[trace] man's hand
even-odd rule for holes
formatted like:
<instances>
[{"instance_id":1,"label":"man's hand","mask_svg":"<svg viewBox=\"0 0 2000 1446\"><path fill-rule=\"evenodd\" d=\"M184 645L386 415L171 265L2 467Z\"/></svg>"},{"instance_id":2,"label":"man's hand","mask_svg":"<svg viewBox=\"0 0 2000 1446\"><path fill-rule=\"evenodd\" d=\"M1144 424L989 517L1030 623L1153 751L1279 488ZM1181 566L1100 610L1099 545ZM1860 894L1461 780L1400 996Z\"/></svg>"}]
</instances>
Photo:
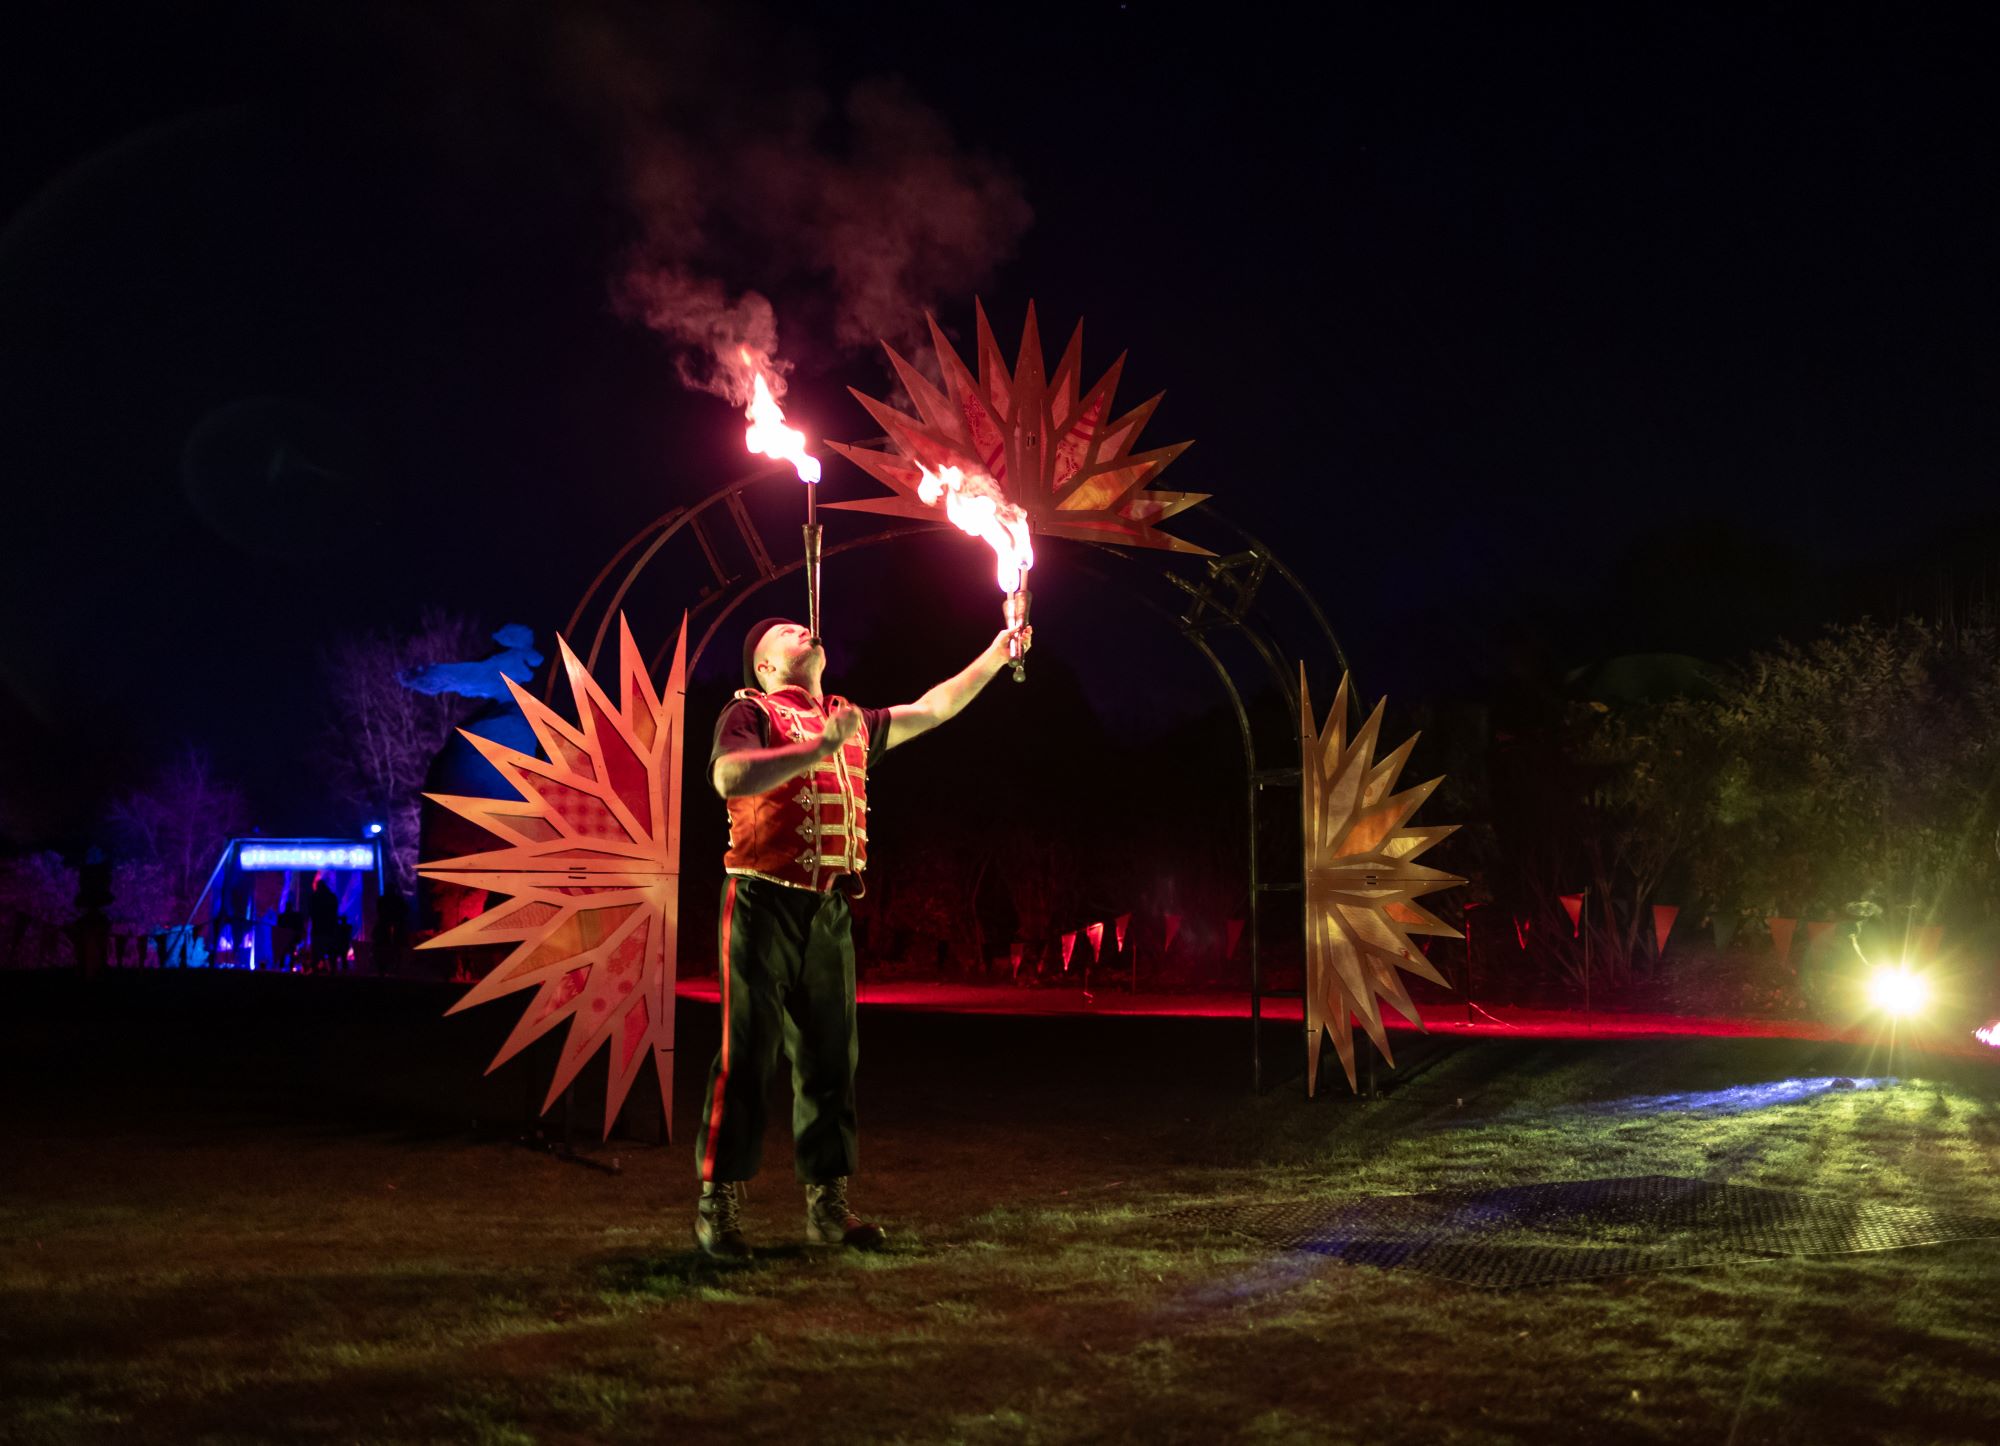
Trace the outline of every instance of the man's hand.
<instances>
[{"instance_id":1,"label":"man's hand","mask_svg":"<svg viewBox=\"0 0 2000 1446\"><path fill-rule=\"evenodd\" d=\"M1009 649L1014 640L1019 639L1018 656L1025 657L1032 644L1032 626L1025 625L1017 629L1003 628L996 636L986 652L996 660L996 668L1012 660L1017 655Z\"/></svg>"},{"instance_id":2,"label":"man's hand","mask_svg":"<svg viewBox=\"0 0 2000 1446\"><path fill-rule=\"evenodd\" d=\"M861 718L857 709L845 702L837 703L827 717L824 729L819 740L818 756L822 759L833 756L860 727Z\"/></svg>"}]
</instances>

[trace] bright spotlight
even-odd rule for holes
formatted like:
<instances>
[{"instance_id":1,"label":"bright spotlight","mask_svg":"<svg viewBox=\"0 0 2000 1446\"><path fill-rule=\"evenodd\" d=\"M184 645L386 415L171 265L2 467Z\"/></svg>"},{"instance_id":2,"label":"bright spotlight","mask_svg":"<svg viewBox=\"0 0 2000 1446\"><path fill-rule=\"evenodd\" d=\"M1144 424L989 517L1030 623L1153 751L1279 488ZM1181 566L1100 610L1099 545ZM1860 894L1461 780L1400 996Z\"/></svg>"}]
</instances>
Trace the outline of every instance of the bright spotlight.
<instances>
[{"instance_id":1,"label":"bright spotlight","mask_svg":"<svg viewBox=\"0 0 2000 1446\"><path fill-rule=\"evenodd\" d=\"M384 830L384 826L379 822L370 822L366 827L366 831L369 836L378 836L382 834Z\"/></svg>"},{"instance_id":2,"label":"bright spotlight","mask_svg":"<svg viewBox=\"0 0 2000 1446\"><path fill-rule=\"evenodd\" d=\"M1877 967L1869 978L1868 991L1871 1003L1891 1016L1906 1017L1918 1012L1929 1002L1930 992L1928 981L1905 965Z\"/></svg>"}]
</instances>

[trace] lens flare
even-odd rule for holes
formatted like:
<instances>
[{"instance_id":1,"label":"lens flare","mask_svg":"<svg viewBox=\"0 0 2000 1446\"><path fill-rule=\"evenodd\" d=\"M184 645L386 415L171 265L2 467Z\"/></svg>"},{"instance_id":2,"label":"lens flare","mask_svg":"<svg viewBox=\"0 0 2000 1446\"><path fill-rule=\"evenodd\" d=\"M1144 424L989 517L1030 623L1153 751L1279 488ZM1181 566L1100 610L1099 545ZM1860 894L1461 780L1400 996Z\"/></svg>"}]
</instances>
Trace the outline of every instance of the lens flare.
<instances>
[{"instance_id":1,"label":"lens flare","mask_svg":"<svg viewBox=\"0 0 2000 1446\"><path fill-rule=\"evenodd\" d=\"M1920 1011L1929 1002L1930 992L1928 981L1905 965L1878 967L1870 977L1868 983L1869 998L1875 1006L1894 1017L1907 1017Z\"/></svg>"}]
</instances>

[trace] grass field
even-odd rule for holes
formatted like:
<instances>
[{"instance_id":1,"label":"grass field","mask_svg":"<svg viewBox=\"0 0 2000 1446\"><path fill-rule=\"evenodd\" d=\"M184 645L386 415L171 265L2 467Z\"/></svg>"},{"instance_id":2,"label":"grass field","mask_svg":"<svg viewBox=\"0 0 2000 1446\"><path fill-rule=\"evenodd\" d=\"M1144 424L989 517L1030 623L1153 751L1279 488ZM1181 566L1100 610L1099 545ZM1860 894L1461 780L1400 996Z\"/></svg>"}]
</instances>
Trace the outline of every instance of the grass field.
<instances>
[{"instance_id":1,"label":"grass field","mask_svg":"<svg viewBox=\"0 0 2000 1446\"><path fill-rule=\"evenodd\" d=\"M1165 1219L1186 1205L1659 1173L1856 1195L2000 1218L1998 1076L1979 1061L1888 1061L1836 1045L1750 1040L1406 1044L1397 1093L1374 1103L1247 1092L1246 1027L1228 1022L864 1016L862 1206L894 1228L894 1248L877 1258L805 1250L785 1142L775 1136L748 1212L760 1259L729 1270L690 1253L690 1123L715 1028L712 1008L683 1006L676 1145L593 1149L617 1174L471 1133L452 1105L330 1098L344 1070L423 1091L479 1057L489 1040L400 997L386 1025L246 1007L192 1045L161 1043L176 1024L152 1011L56 1009L47 990L8 1011L11 1110L0 1184L0 1440L963 1441L1988 1441L2000 1436L2000 1239L1498 1292L1264 1248ZM1651 1098L1842 1073L1864 1082L1762 1107Z\"/></svg>"}]
</instances>

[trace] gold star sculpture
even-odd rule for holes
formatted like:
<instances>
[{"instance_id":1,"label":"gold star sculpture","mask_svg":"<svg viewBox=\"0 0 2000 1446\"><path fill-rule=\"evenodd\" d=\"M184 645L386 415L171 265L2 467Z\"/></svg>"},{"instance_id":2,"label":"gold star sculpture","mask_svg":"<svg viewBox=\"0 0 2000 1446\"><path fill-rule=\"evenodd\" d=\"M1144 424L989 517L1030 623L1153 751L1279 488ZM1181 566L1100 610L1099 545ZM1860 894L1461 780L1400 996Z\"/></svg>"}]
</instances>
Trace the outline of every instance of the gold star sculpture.
<instances>
[{"instance_id":1,"label":"gold star sculpture","mask_svg":"<svg viewBox=\"0 0 2000 1446\"><path fill-rule=\"evenodd\" d=\"M647 1055L654 1059L668 1132L672 1119L672 1066L687 623L683 620L664 697L654 691L629 628L620 615L619 700L616 708L563 640L557 640L574 704L574 724L509 680L510 689L545 755L538 758L468 732L465 736L520 795L513 799L427 795L493 834L504 847L420 865L423 876L504 897L479 915L423 944L427 948L505 944L515 946L449 1013L530 988L538 991L487 1072L567 1021L568 1032L543 1109L549 1108L601 1045L611 1050L604 1119L606 1137Z\"/></svg>"},{"instance_id":2,"label":"gold star sculpture","mask_svg":"<svg viewBox=\"0 0 2000 1446\"><path fill-rule=\"evenodd\" d=\"M1393 1062L1378 1000L1386 999L1413 1025L1423 1024L1398 975L1403 968L1443 986L1447 983L1408 936L1415 934L1460 938L1460 933L1415 901L1423 896L1464 883L1465 879L1415 863L1416 858L1456 830L1457 824L1410 828L1407 821L1442 781L1441 777L1398 793L1395 785L1416 741L1415 735L1378 763L1375 756L1385 704L1381 702L1350 741L1346 735L1350 681L1343 675L1324 732L1317 727L1302 662L1300 684L1306 945L1305 1009L1309 1094L1315 1093L1323 1038L1330 1033L1352 1089L1357 1088L1352 1023L1357 1017L1386 1060Z\"/></svg>"},{"instance_id":3,"label":"gold star sculpture","mask_svg":"<svg viewBox=\"0 0 2000 1446\"><path fill-rule=\"evenodd\" d=\"M887 452L829 443L896 494L824 505L933 521L939 510L918 497L920 467L936 473L951 465L990 476L1027 515L1033 533L1209 556L1209 550L1159 530L1159 524L1206 499L1207 494L1161 491L1151 485L1191 441L1137 453L1131 449L1163 393L1112 420L1111 410L1124 356L1087 392L1082 390L1082 326L1079 322L1052 376L1046 375L1034 307L1030 303L1017 363L1011 370L1003 359L982 306L976 306L978 375L958 357L934 318L927 318L945 386L942 393L891 347L884 347L918 414L912 417L855 390L854 395L883 429L896 450Z\"/></svg>"}]
</instances>

